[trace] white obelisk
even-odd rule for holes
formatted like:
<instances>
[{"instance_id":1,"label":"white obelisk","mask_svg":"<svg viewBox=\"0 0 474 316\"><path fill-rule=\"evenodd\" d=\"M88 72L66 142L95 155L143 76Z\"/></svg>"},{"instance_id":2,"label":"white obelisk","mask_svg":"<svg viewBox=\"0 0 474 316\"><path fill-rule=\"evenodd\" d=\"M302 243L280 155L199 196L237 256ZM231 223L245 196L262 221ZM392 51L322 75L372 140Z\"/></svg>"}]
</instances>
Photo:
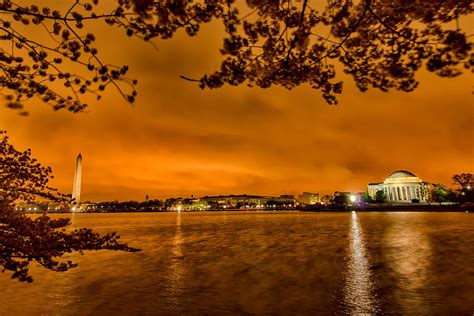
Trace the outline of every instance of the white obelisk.
<instances>
[{"instance_id":1,"label":"white obelisk","mask_svg":"<svg viewBox=\"0 0 474 316\"><path fill-rule=\"evenodd\" d=\"M82 167L82 156L79 152L79 155L77 156L75 173L74 180L73 188L72 197L74 200L73 204L77 205L80 201L81 189Z\"/></svg>"}]
</instances>

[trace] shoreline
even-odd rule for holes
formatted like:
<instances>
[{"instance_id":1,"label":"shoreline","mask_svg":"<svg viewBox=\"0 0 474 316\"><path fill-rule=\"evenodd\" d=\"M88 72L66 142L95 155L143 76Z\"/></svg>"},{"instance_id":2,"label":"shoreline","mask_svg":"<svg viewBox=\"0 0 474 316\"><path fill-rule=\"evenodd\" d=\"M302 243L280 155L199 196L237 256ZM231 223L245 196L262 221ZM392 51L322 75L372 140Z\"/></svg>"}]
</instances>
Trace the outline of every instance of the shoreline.
<instances>
[{"instance_id":1,"label":"shoreline","mask_svg":"<svg viewBox=\"0 0 474 316\"><path fill-rule=\"evenodd\" d=\"M179 212L185 213L201 213L225 212L260 213L284 212L289 213L340 213L357 211L355 212L441 212L450 213L455 212L474 213L474 207L472 206L463 207L459 205L432 205L378 205L374 206L370 205L364 208L350 207L338 207L328 208L326 207L309 209L235 209L198 210L184 211ZM45 214L89 214L112 213L176 213L179 211L162 210L142 210L138 211L132 210L117 210L115 211L111 211L67 212L48 212ZM24 212L24 214L43 214L43 212Z\"/></svg>"}]
</instances>

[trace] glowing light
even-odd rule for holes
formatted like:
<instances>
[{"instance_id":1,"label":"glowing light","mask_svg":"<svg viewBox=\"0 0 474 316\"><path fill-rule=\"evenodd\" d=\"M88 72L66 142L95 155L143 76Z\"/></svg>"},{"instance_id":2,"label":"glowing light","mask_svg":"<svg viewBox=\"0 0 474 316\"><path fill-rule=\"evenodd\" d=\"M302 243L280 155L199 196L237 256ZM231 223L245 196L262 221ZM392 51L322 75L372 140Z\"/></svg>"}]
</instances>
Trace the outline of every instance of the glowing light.
<instances>
[{"instance_id":1,"label":"glowing light","mask_svg":"<svg viewBox=\"0 0 474 316\"><path fill-rule=\"evenodd\" d=\"M350 235L349 259L347 263L347 270L344 300L351 311L351 314L377 314L378 307L378 303L374 295L374 288L372 271L370 270L369 255L367 251L367 247L361 227L356 213L353 210L351 227L349 237Z\"/></svg>"},{"instance_id":2,"label":"glowing light","mask_svg":"<svg viewBox=\"0 0 474 316\"><path fill-rule=\"evenodd\" d=\"M178 206L177 207L177 211L180 212L182 210L182 206L180 205Z\"/></svg>"},{"instance_id":3,"label":"glowing light","mask_svg":"<svg viewBox=\"0 0 474 316\"><path fill-rule=\"evenodd\" d=\"M355 195L350 195L350 200L353 204L355 202L357 198L356 197Z\"/></svg>"}]
</instances>

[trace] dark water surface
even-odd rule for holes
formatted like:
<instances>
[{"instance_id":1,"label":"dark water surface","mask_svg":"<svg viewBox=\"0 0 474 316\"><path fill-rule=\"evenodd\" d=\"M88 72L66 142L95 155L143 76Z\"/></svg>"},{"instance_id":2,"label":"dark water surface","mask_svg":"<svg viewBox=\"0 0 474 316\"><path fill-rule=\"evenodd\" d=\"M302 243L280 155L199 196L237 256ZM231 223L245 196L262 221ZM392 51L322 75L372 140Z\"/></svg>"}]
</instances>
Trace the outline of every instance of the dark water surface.
<instances>
[{"instance_id":1,"label":"dark water surface","mask_svg":"<svg viewBox=\"0 0 474 316\"><path fill-rule=\"evenodd\" d=\"M71 256L80 266L66 273L54 273L41 268L33 268L34 284L23 284L9 279L9 275L0 274L0 315L40 314L45 315L89 315L132 314L186 315L199 314L213 315L266 314L292 315L349 314L359 313L433 315L474 315L474 215L465 213L277 213L218 212L204 213L79 214L73 215L73 226L78 227L90 227L102 232L118 231L126 243L144 249L139 253L127 253L103 251Z\"/></svg>"}]
</instances>

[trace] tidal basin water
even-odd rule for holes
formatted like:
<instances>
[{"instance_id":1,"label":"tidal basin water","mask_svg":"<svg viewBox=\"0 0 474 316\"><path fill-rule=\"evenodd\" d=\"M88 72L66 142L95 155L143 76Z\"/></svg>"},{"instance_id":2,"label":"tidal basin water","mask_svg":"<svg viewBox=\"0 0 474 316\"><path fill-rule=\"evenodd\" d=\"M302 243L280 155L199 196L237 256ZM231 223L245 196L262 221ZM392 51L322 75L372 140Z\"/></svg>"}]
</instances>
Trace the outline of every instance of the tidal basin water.
<instances>
[{"instance_id":1,"label":"tidal basin water","mask_svg":"<svg viewBox=\"0 0 474 316\"><path fill-rule=\"evenodd\" d=\"M379 314L446 315L474 315L474 213L297 213L212 212L204 213L79 214L71 215L74 227L90 227L102 232L118 231L124 241L143 250L139 253L130 253L103 251L71 256L79 263L79 267L64 273L56 273L37 267L32 270L35 280L33 284L23 284L9 279L9 275L0 274L0 315L126 315L239 315L244 314L273 315L310 315L366 313Z\"/></svg>"}]
</instances>

